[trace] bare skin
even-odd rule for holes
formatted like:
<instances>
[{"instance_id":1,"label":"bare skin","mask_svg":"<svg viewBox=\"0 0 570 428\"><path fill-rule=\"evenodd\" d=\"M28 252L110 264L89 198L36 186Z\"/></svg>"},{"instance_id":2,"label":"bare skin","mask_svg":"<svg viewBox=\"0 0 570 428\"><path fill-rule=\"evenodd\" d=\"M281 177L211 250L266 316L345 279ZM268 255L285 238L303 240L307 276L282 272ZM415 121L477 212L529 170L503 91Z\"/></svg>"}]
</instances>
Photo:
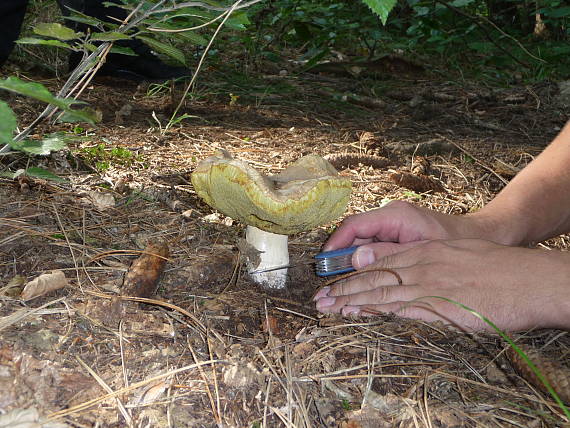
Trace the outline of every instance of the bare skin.
<instances>
[{"instance_id":1,"label":"bare skin","mask_svg":"<svg viewBox=\"0 0 570 428\"><path fill-rule=\"evenodd\" d=\"M385 271L364 273L319 291L315 297L317 309L323 312L368 315L380 312L393 312L405 317L429 321L440 320L462 328L479 330L491 328L472 314L453 304L440 299L424 296L440 296L462 303L481 313L505 330L522 330L539 327L570 329L570 253L515 247L540 241L570 230L570 122L549 146L505 187L497 197L477 213L461 216L446 215L398 201L380 209L349 217L330 238L323 249L330 250L355 245L362 245L353 256L353 264L358 270L368 266L393 269L403 279L401 287L394 275Z\"/></svg>"}]
</instances>

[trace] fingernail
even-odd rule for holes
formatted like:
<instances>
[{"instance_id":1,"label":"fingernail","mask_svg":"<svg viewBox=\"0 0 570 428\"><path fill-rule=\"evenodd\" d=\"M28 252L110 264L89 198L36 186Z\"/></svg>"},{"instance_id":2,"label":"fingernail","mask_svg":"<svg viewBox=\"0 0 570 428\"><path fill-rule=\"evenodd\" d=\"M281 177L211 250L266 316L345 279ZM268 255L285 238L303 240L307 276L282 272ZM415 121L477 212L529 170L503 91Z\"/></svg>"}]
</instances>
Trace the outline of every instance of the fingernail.
<instances>
[{"instance_id":1,"label":"fingernail","mask_svg":"<svg viewBox=\"0 0 570 428\"><path fill-rule=\"evenodd\" d=\"M318 291L313 298L314 301L321 299L325 297L328 297L328 294L330 290L330 288L329 286L325 286Z\"/></svg>"},{"instance_id":2,"label":"fingernail","mask_svg":"<svg viewBox=\"0 0 570 428\"><path fill-rule=\"evenodd\" d=\"M360 314L360 307L356 306L345 306L342 310L342 314L346 316L349 315L356 315Z\"/></svg>"},{"instance_id":3,"label":"fingernail","mask_svg":"<svg viewBox=\"0 0 570 428\"><path fill-rule=\"evenodd\" d=\"M335 304L336 300L336 298L332 297L323 297L316 302L316 306L318 310L329 307Z\"/></svg>"},{"instance_id":4,"label":"fingernail","mask_svg":"<svg viewBox=\"0 0 570 428\"><path fill-rule=\"evenodd\" d=\"M375 256L373 250L367 247L359 247L355 252L353 258L353 264L355 268L362 268L367 266L371 264L375 261Z\"/></svg>"}]
</instances>

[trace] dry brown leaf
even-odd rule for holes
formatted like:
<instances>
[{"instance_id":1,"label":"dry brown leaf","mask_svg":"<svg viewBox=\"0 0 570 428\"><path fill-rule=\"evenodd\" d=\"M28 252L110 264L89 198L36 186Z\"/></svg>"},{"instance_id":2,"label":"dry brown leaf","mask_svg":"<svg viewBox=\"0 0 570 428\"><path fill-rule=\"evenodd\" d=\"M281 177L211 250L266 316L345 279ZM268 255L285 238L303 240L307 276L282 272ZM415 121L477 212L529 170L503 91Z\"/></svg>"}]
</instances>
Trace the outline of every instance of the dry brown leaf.
<instances>
[{"instance_id":1,"label":"dry brown leaf","mask_svg":"<svg viewBox=\"0 0 570 428\"><path fill-rule=\"evenodd\" d=\"M240 363L234 364L228 367L224 367L223 372L223 381L226 385L238 388L250 387L255 386L261 382L263 378L262 374L257 369L251 362L246 364Z\"/></svg>"},{"instance_id":2,"label":"dry brown leaf","mask_svg":"<svg viewBox=\"0 0 570 428\"><path fill-rule=\"evenodd\" d=\"M171 385L171 383L168 379L164 381L159 381L147 386L134 397L131 404L140 405L148 405L153 403L157 401Z\"/></svg>"},{"instance_id":3,"label":"dry brown leaf","mask_svg":"<svg viewBox=\"0 0 570 428\"><path fill-rule=\"evenodd\" d=\"M29 300L41 296L50 292L64 287L68 285L68 281L62 270L55 270L49 273L43 274L26 284L20 296L24 300Z\"/></svg>"},{"instance_id":4,"label":"dry brown leaf","mask_svg":"<svg viewBox=\"0 0 570 428\"><path fill-rule=\"evenodd\" d=\"M0 416L0 428L65 428L70 426L66 424L57 422L41 422L41 418L37 409L32 407L25 409L14 409L7 413Z\"/></svg>"},{"instance_id":5,"label":"dry brown leaf","mask_svg":"<svg viewBox=\"0 0 570 428\"><path fill-rule=\"evenodd\" d=\"M114 196L108 193L104 193L95 191L88 191L86 200L90 202L94 205L96 209L103 211L107 209L115 206L115 200Z\"/></svg>"}]
</instances>

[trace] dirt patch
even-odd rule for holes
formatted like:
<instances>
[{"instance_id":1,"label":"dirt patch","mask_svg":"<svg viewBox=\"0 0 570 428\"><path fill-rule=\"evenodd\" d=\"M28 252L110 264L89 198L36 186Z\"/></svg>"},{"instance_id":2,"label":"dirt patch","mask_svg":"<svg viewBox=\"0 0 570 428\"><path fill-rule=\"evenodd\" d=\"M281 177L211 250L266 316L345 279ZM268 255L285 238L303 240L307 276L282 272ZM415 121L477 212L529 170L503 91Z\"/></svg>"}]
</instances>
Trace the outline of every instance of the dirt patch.
<instances>
[{"instance_id":1,"label":"dirt patch","mask_svg":"<svg viewBox=\"0 0 570 428\"><path fill-rule=\"evenodd\" d=\"M188 177L198 161L222 148L266 172L275 173L304 154L345 154L351 161L339 167L355 187L347 214L373 209L388 199L407 200L448 213L464 213L481 207L544 147L563 125L568 112L553 104L554 88L550 84L504 89L436 81L383 81L376 92L386 104L383 109L369 109L322 93L350 93L378 82L320 76L287 80L295 92L270 96L245 94L235 106L220 96L205 96L184 107L191 118L165 131L176 94L148 96L148 88L117 81L111 86L95 83L84 98L102 112L103 124L80 132L87 138L74 146L75 157L56 156L33 160L68 179L68 183L0 181L0 289L19 274L27 280L54 269L64 271L70 286L26 303L4 290L0 303L0 408L3 412L35 406L44 417L73 426L315 426L512 426L556 426L563 421L548 397L535 393L517 375L503 355L504 344L496 335L468 335L445 327L385 316L370 321L318 315L310 298L323 282L303 260L319 251L330 229L324 228L291 237L292 264L289 289L279 292L262 291L249 281L240 260L237 243L244 227L212 211L194 193ZM119 296L120 285L131 263L149 243L166 241L170 253L153 302L122 302ZM566 334L551 330L528 333L520 339L559 361L567 360L570 339ZM101 171L85 157L85 149L99 144L131 150L134 160L127 165L114 159ZM415 188L393 178L404 173L422 176L436 187ZM9 102L29 122L39 107L14 97ZM13 170L27 162L27 158L15 156L5 161ZM561 237L546 244L567 249L568 237ZM268 88L279 78L268 77Z\"/></svg>"}]
</instances>

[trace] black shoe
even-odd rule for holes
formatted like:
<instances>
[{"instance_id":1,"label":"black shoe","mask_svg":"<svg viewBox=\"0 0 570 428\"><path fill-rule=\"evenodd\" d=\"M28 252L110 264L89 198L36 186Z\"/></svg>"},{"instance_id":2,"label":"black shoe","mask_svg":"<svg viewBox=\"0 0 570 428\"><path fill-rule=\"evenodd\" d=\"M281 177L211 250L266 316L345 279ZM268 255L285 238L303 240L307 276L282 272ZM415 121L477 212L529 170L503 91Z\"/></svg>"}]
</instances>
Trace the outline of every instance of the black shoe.
<instances>
[{"instance_id":1,"label":"black shoe","mask_svg":"<svg viewBox=\"0 0 570 428\"><path fill-rule=\"evenodd\" d=\"M137 40L132 40L121 43L121 46L131 48L138 56L123 55L112 53L107 55L106 61L96 74L99 76L106 76L122 78L137 81L141 81L145 80L156 81L174 79L185 77L189 77L191 73L190 69L178 66L172 66L165 63L147 46L143 43ZM69 69L72 70L77 66L83 57L82 53L76 52L72 52L69 58Z\"/></svg>"}]
</instances>

